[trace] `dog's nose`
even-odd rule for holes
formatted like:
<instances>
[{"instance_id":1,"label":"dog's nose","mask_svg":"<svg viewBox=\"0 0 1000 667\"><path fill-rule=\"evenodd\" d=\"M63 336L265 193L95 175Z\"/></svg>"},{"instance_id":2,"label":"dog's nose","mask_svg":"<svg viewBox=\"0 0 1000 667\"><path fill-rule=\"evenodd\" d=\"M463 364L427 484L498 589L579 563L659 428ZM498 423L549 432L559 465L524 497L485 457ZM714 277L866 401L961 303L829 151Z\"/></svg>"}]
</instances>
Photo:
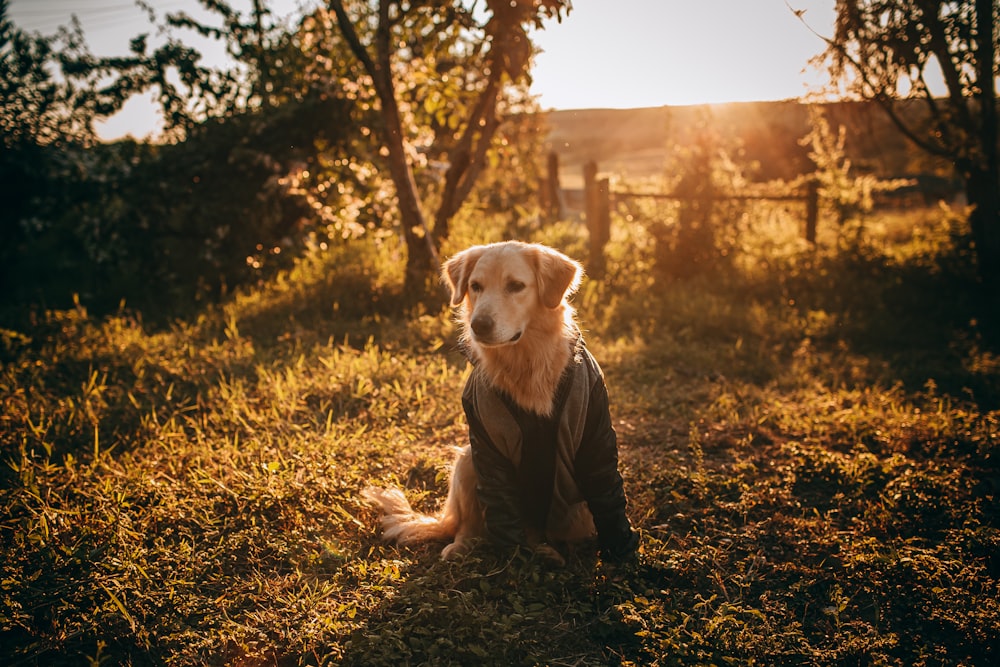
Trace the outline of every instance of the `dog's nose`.
<instances>
[{"instance_id":1,"label":"dog's nose","mask_svg":"<svg viewBox=\"0 0 1000 667\"><path fill-rule=\"evenodd\" d=\"M494 321L489 315L477 315L472 320L471 327L475 335L481 338L490 336L492 334L494 327Z\"/></svg>"}]
</instances>

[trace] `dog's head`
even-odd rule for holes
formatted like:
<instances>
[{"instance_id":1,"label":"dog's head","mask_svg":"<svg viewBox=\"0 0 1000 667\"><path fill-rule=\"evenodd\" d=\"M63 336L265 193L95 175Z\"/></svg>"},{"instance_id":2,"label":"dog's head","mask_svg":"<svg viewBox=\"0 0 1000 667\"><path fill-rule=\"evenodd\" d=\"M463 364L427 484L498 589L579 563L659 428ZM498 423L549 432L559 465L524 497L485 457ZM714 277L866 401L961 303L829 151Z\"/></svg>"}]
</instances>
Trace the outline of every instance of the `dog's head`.
<instances>
[{"instance_id":1,"label":"dog's head","mask_svg":"<svg viewBox=\"0 0 1000 667\"><path fill-rule=\"evenodd\" d=\"M568 309L565 300L579 285L583 272L580 264L561 253L545 246L512 241L472 247L457 254L444 264L442 275L452 292L452 305L461 305L466 337L482 347L496 347L517 343L527 331L544 319L563 321L562 311Z\"/></svg>"}]
</instances>

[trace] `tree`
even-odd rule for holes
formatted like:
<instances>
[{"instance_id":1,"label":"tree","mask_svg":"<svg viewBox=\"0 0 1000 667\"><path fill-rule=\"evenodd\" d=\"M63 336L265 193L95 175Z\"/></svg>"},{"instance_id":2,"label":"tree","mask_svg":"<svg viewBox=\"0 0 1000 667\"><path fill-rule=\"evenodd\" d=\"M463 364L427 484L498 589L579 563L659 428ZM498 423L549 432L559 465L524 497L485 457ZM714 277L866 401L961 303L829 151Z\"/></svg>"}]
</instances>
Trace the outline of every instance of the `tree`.
<instances>
[{"instance_id":1,"label":"tree","mask_svg":"<svg viewBox=\"0 0 1000 667\"><path fill-rule=\"evenodd\" d=\"M79 24L74 21L71 26L50 37L27 33L17 28L7 17L8 1L0 0L0 201L4 202L0 210L0 280L7 294L20 295L27 278L17 272L25 240L32 236L43 236L48 230L46 219L53 210L54 195L70 200L80 195L78 176L88 170L87 149L97 141L93 131L94 102L90 87L68 78L61 66L61 55L83 56L86 52ZM41 265L37 256L30 259Z\"/></svg>"},{"instance_id":2,"label":"tree","mask_svg":"<svg viewBox=\"0 0 1000 667\"><path fill-rule=\"evenodd\" d=\"M87 55L79 22L74 20L69 28L63 28L55 38L29 34L15 27L7 15L8 0L0 0L0 135L4 149L11 150L18 146L34 145L39 146L76 144L91 145L95 140L93 125L95 115L91 81L75 81L66 76L65 67L59 68L68 58L81 58Z\"/></svg>"},{"instance_id":3,"label":"tree","mask_svg":"<svg viewBox=\"0 0 1000 667\"><path fill-rule=\"evenodd\" d=\"M1000 293L1000 172L998 168L996 79L998 69L997 28L1000 21L1000 10L992 0L837 0L835 32L824 55L834 81L843 82L851 93L878 104L902 133L919 148L952 162L964 182L968 199L973 208L969 219L982 281L994 298ZM946 90L942 97L934 95L933 82L939 70ZM917 100L924 113L913 113L913 100Z\"/></svg>"},{"instance_id":4,"label":"tree","mask_svg":"<svg viewBox=\"0 0 1000 667\"><path fill-rule=\"evenodd\" d=\"M0 212L0 284L12 286L0 296L0 316L36 306L63 307L76 292L93 312L105 312L125 299L131 307L155 304L157 314L173 314L193 300L212 298L283 263L310 239L321 213L346 210L368 186L352 175L351 143L356 141L350 103L337 92L315 86L301 76L307 65L293 33L266 22L261 2L249 21L218 0L203 0L222 20L218 29L178 14L166 17L169 25L221 38L242 67L220 72L199 65L200 55L172 37L161 47L150 50L143 34L133 39L130 56L98 59L88 52L77 24L53 37L28 35L6 20L6 2L0 0L0 193L4 206ZM149 89L157 90L172 143L98 142L92 129L94 119L112 112L133 94ZM321 163L336 188L327 188L319 206L298 184L300 175L313 173ZM140 273L150 280L133 280Z\"/></svg>"},{"instance_id":5,"label":"tree","mask_svg":"<svg viewBox=\"0 0 1000 667\"><path fill-rule=\"evenodd\" d=\"M83 57L63 57L64 68L70 75L91 77L95 82L92 88L98 113L102 116L114 115L131 98L148 90L155 91L165 125L165 138L174 142L184 140L195 127L207 119L223 117L259 109L273 100L265 93L263 84L273 72L268 68L266 42L281 31L274 25L263 25L267 10L256 0L253 15L246 19L224 0L199 0L205 10L222 25L216 26L195 20L183 12L167 14L157 31L167 37L159 46L151 47L148 33L139 34L130 40L130 55L99 58L87 54ZM202 54L174 34L174 29L189 31L223 42L237 66L218 69L202 65ZM155 24L158 18L151 5L139 3L147 10L150 22Z\"/></svg>"},{"instance_id":6,"label":"tree","mask_svg":"<svg viewBox=\"0 0 1000 667\"><path fill-rule=\"evenodd\" d=\"M354 2L329 0L329 9L335 14L342 37L372 83L379 104L380 140L386 154L388 170L395 187L408 255L404 291L410 296L424 296L430 277L437 274L437 248L447 236L450 221L468 195L481 171L500 121L497 110L506 86L526 79L532 48L526 31L530 26L541 27L543 17L559 19L572 8L569 0L486 0L489 16L484 25L478 22L471 7L445 0L361 0ZM439 82L457 81L458 94L450 98L440 87L420 103L438 117L437 134L447 137L447 147L439 162L445 166L432 227L423 211L428 198L421 198L414 172L411 145L414 129L406 125L398 80L405 61L418 60L433 68L432 77ZM462 115L447 106L455 103Z\"/></svg>"}]
</instances>

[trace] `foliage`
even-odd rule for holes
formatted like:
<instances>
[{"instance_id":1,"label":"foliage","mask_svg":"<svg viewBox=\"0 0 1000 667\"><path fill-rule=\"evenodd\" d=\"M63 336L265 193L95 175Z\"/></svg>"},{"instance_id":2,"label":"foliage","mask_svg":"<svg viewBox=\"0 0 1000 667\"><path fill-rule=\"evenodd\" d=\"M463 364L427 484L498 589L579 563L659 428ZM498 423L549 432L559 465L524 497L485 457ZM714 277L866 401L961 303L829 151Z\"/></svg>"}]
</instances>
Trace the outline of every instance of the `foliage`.
<instances>
[{"instance_id":1,"label":"foliage","mask_svg":"<svg viewBox=\"0 0 1000 667\"><path fill-rule=\"evenodd\" d=\"M229 289L257 278L268 265L281 265L281 253L295 254L310 233L339 238L352 225L364 225L371 218L363 203L369 185L360 181L346 148L350 124L335 121L348 115L345 100L314 94L274 109L194 126L184 142L159 146L126 141L86 149L42 147L25 148L20 154L38 157L9 167L23 179L35 179L15 197L14 215L4 222L15 232L4 251L3 273L13 288L3 295L3 309L11 318L21 318L35 306L67 308L74 293L99 313L113 312L122 300L143 311L151 322L162 321L203 299L213 300ZM340 165L324 170L324 180L340 182L341 188L325 193L320 206L302 192L301 181L323 159ZM357 214L341 216L339 227L327 221L317 226L315 211L322 213L350 198Z\"/></svg>"},{"instance_id":2,"label":"foliage","mask_svg":"<svg viewBox=\"0 0 1000 667\"><path fill-rule=\"evenodd\" d=\"M239 289L221 305L155 332L128 313L97 319L81 308L49 312L31 328L3 331L0 378L0 549L0 643L8 660L23 664L140 663L705 665L710 664L811 664L962 665L996 663L1000 618L997 448L1000 434L1000 322L968 296L973 273L958 217L933 209L919 219L875 218L854 253L802 253L796 244L741 244L735 270L654 286L652 243L642 228L617 220L608 250L607 282L586 281L576 301L591 346L607 374L633 521L644 535L638 560L616 567L597 561L593 545L580 545L564 569L483 547L459 563L438 562L439 544L404 550L378 543L376 514L359 501L358 490L374 480L402 484L419 507L432 510L444 495L451 447L466 438L458 397L467 368L444 311L402 317L392 289L402 278L403 241L385 231L313 251L260 287ZM581 257L587 239L566 223L531 235ZM508 220L471 216L456 226L456 238L498 236Z\"/></svg>"},{"instance_id":3,"label":"foliage","mask_svg":"<svg viewBox=\"0 0 1000 667\"><path fill-rule=\"evenodd\" d=\"M152 48L148 33L140 34L131 39L129 56L97 58L89 54L60 54L68 73L78 76L89 76L92 82L89 87L100 115L111 116L135 95L151 90L160 104L164 126L164 138L175 142L184 140L199 124L209 120L271 108L293 99L302 63L289 39L290 31L272 20L264 3L256 2L251 16L245 17L224 0L201 0L201 4L211 18L208 23L201 22L182 11L159 18L152 4L140 2L140 6L147 11L151 24L162 23L156 26L158 36L164 37L161 44ZM179 31L221 41L234 64L219 69L203 65L201 52L186 43Z\"/></svg>"},{"instance_id":4,"label":"foliage","mask_svg":"<svg viewBox=\"0 0 1000 667\"><path fill-rule=\"evenodd\" d=\"M859 175L852 173L852 164L845 151L847 135L845 126L840 125L835 137L822 108L810 107L811 131L800 140L800 144L809 147L809 156L816 167L814 177L817 182L820 197L836 210L838 222L842 224L849 219L872 211L874 204L874 196L878 193L890 192L913 184L905 179L881 179L870 173Z\"/></svg>"},{"instance_id":5,"label":"foliage","mask_svg":"<svg viewBox=\"0 0 1000 667\"><path fill-rule=\"evenodd\" d=\"M737 163L732 156L739 154L736 145L726 145L711 125L707 116L689 130L693 136L688 144L676 147L674 161L668 169L673 182L669 190L676 198L676 204L664 220L653 220L650 231L655 243L657 275L662 278L684 278L722 270L729 264L733 249L739 245L746 221L744 202L727 198L745 191L747 183L743 165Z\"/></svg>"},{"instance_id":6,"label":"foliage","mask_svg":"<svg viewBox=\"0 0 1000 667\"><path fill-rule=\"evenodd\" d=\"M43 37L39 35L30 35L15 27L7 17L7 0L1 0L0 5L0 129L3 140L2 149L6 152L28 143L43 145L74 143L92 143L94 139L92 125L94 111L86 92L53 75L53 71L58 65L57 54L72 53L82 49L82 33L78 23L74 23L71 29L63 29L58 37Z\"/></svg>"},{"instance_id":7,"label":"foliage","mask_svg":"<svg viewBox=\"0 0 1000 667\"><path fill-rule=\"evenodd\" d=\"M961 2L897 0L843 0L837 3L835 34L829 39L825 57L834 80L845 84L849 91L862 99L875 101L908 139L927 153L950 160L965 183L969 202L973 207L969 225L976 240L981 276L994 297L1000 293L1000 161L998 157L996 75L1000 57L997 36L1000 31L1000 10L991 0L966 0ZM921 100L925 113L917 117L899 111L906 99ZM933 83L944 83L945 94L936 91Z\"/></svg>"},{"instance_id":8,"label":"foliage","mask_svg":"<svg viewBox=\"0 0 1000 667\"><path fill-rule=\"evenodd\" d=\"M13 125L5 130L0 166L7 201L2 224L9 241L0 252L4 284L14 285L0 301L2 317L21 321L35 308L67 308L75 297L99 314L113 312L123 300L144 313L147 322L165 322L196 301L211 300L286 263L308 246L323 247L399 227L401 219L374 134L378 135L378 103L361 67L351 61L331 14L317 11L292 28L269 23L262 3L248 19L223 2L205 3L220 26L181 14L166 16L167 43L152 50L146 35L136 36L129 57L97 59L89 55L78 34L58 52L52 38L28 38L5 22L4 34L22 41L6 49L6 88L17 93L5 99ZM417 23L437 35L440 44L421 39L411 45L415 56L395 67L404 124L414 139L414 171L427 205L453 206L471 195L480 210L524 201L534 187L533 145L539 140L525 89L506 84L490 108L489 136L475 150L474 164L461 171L463 182L445 205L447 184L441 169L471 130L459 121L473 107L483 79L475 69L492 59L469 45L474 26L462 11L453 16L444 7L420 9ZM94 145L88 131L93 118L113 112L131 95L154 88L163 105L170 144L149 145L127 140L111 146ZM171 31L190 30L222 40L240 65L231 70L215 71L200 66L200 56ZM48 72L59 61L81 89L57 85ZM525 177L510 187L496 176L502 169L517 169ZM530 212L522 205L510 208L520 219ZM476 185L477 177L485 174L489 182ZM133 280L140 271L148 280Z\"/></svg>"},{"instance_id":9,"label":"foliage","mask_svg":"<svg viewBox=\"0 0 1000 667\"><path fill-rule=\"evenodd\" d=\"M85 52L79 25L75 23L55 37L30 35L15 27L7 18L7 0L0 0L0 196L4 203L0 219L0 229L4 242L0 248L0 277L5 287L5 299L22 283L10 269L28 236L37 229L37 221L59 206L41 195L57 189L54 179L60 181L60 196L71 201L82 194L75 179L80 170L79 157L95 140L92 125L95 109L88 89L68 78L60 65L60 54L77 54Z\"/></svg>"},{"instance_id":10,"label":"foliage","mask_svg":"<svg viewBox=\"0 0 1000 667\"><path fill-rule=\"evenodd\" d=\"M944 197L949 199L962 187L953 175L953 164L919 150L900 133L874 103L861 101L839 101L804 103L794 100L770 102L750 102L695 106L626 109L551 110L544 114L549 127L546 148L558 152L562 173L578 177L585 162L595 160L603 172L634 179L661 175L675 147L689 146L696 138L691 129L701 123L707 125L727 149L739 147L733 158L751 167L745 174L753 181L792 180L813 171L814 166L808 156L808 148L797 141L811 130L811 109L821 109L831 128L846 127L845 156L859 170L885 178L913 177L923 174L934 174L954 189ZM923 115L918 102L912 100L900 105L899 112L916 120Z\"/></svg>"},{"instance_id":11,"label":"foliage","mask_svg":"<svg viewBox=\"0 0 1000 667\"><path fill-rule=\"evenodd\" d=\"M406 292L415 298L426 300L428 285L437 277L439 245L448 238L451 221L472 191L484 167L502 119L499 114L527 84L532 49L528 28L541 29L543 17L560 19L571 7L569 0L543 0L539 2L512 2L487 0L485 22L477 18L476 4L427 2L403 3L392 1L346 2L330 1L329 10L317 9L315 24L336 23L342 53L350 53L365 75L363 79L371 88L370 96L378 101L377 137L385 165L396 189L396 201L407 246ZM415 165L427 159L437 168L441 184L430 193L419 188ZM428 219L425 209L432 200L436 204L432 220ZM423 147L424 158L415 159L413 153Z\"/></svg>"},{"instance_id":12,"label":"foliage","mask_svg":"<svg viewBox=\"0 0 1000 667\"><path fill-rule=\"evenodd\" d=\"M847 84L849 90L862 98L875 100L891 114L898 108L901 98L923 99L928 115L926 129L910 119L900 117L896 120L912 140L929 152L964 160L983 160L980 129L975 125L977 97L982 91L977 80L984 74L993 72L996 54L991 52L986 63L978 62L977 44L997 18L995 7L984 16L978 16L975 2L915 2L907 0L851 1L838 3L836 30L826 55L832 74L845 83L848 70L857 73ZM949 96L944 100L936 99L933 91L935 66L940 68Z\"/></svg>"}]
</instances>

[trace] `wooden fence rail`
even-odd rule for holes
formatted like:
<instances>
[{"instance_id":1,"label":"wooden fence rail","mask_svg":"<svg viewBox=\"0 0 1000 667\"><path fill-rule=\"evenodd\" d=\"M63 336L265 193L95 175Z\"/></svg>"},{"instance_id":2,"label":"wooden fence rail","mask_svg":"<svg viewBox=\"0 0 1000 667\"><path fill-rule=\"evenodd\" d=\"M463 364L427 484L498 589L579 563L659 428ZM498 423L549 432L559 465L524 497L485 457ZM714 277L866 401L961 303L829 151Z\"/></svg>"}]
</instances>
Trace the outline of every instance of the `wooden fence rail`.
<instances>
[{"instance_id":1,"label":"wooden fence rail","mask_svg":"<svg viewBox=\"0 0 1000 667\"><path fill-rule=\"evenodd\" d=\"M751 200L774 201L800 201L805 203L805 237L808 243L815 244L819 207L819 190L816 181L810 181L803 192L781 195L742 193L721 193L706 197L693 197L677 193L643 192L628 190L612 191L609 178L597 179L598 169L596 162L591 161L584 165L584 192L585 214L590 236L588 269L592 275L600 276L604 269L604 248L610 237L610 211L618 201L641 198L682 202L699 200L706 201L747 201ZM549 183L558 182L558 175L551 170L553 163L550 159Z\"/></svg>"},{"instance_id":2,"label":"wooden fence rail","mask_svg":"<svg viewBox=\"0 0 1000 667\"><path fill-rule=\"evenodd\" d=\"M702 200L711 201L724 201L734 200L738 201L753 200L773 200L777 201L794 200L805 200L810 196L806 193L796 193L784 195L718 193L710 196L697 197L672 193L641 192L622 190L615 190L612 194L614 199L644 198L665 200L688 201Z\"/></svg>"}]
</instances>

